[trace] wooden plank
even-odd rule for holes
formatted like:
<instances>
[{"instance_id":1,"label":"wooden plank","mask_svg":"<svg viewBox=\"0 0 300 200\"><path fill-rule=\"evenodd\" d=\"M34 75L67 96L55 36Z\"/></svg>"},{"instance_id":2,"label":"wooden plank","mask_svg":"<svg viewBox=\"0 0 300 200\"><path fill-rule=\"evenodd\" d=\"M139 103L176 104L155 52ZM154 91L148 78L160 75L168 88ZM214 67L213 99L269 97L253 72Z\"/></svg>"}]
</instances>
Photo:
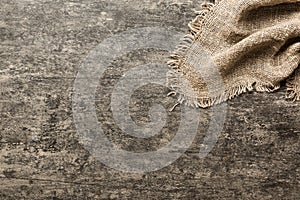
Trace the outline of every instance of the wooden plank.
<instances>
[{"instance_id":1,"label":"wooden plank","mask_svg":"<svg viewBox=\"0 0 300 200\"><path fill-rule=\"evenodd\" d=\"M0 89L1 93L0 100L0 199L300 199L300 177L299 102L294 103L284 100L285 92L284 88L272 94L258 93L245 94L228 102L228 110L225 125L216 145L207 157L201 160L198 156L199 149L210 122L211 109L200 110L200 124L193 145L178 160L166 167L157 171L142 174L128 173L111 169L95 159L79 141L73 118L72 106L73 84L81 63L88 54L103 40L123 31L144 27L162 27L181 32L186 32L188 23L194 16L193 10L200 7L199 1L169 0L162 1L138 0L127 1L121 0L100 1L94 0L71 1L67 0L52 1L48 0L0 0L0 7ZM136 66L154 62L166 62L169 52L150 49L132 52L114 61L99 82L96 99L96 105L99 122L110 140L124 149L132 151L148 151L163 147L175 135L180 122L180 110L178 106L173 112L168 112L167 124L158 136L147 140L133 138L122 132L114 120L110 107L110 95L115 85L125 72ZM153 102L161 103L169 110L175 102L174 98L165 96L167 89L156 85L148 85L138 90L133 94L131 104L132 118L139 124L144 124L149 121L148 111Z\"/></svg>"}]
</instances>

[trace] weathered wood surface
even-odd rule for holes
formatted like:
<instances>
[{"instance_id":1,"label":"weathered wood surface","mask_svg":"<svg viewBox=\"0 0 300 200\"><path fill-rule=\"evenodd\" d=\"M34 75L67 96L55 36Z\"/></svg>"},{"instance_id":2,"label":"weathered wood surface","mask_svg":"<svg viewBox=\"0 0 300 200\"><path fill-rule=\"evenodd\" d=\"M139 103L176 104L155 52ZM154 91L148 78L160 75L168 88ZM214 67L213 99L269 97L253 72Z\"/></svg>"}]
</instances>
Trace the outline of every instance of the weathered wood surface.
<instances>
[{"instance_id":1,"label":"weathered wood surface","mask_svg":"<svg viewBox=\"0 0 300 200\"><path fill-rule=\"evenodd\" d=\"M130 1L122 0L0 0L0 89L1 93L0 100L1 115L0 130L0 199L300 199L300 121L299 116L300 104L285 101L283 89L272 94L253 93L243 95L228 102L228 111L225 125L217 144L209 155L202 160L197 157L202 137L208 127L210 110L201 110L201 118L197 136L193 144L186 153L174 163L158 171L141 174L132 174L110 169L93 158L87 150L79 143L72 115L72 96L73 84L79 67L85 56L103 40L113 34L134 28L155 26L168 28L186 33L188 23L194 16L193 9L199 9L199 1L169 0L134 0ZM179 107L169 114L168 122L158 139L134 141L119 129L114 122L109 106L109 95L114 85L126 69L156 60L166 60L168 53L151 50L132 53L116 60L99 85L97 100L97 107L99 120L110 139L125 149L134 151L153 150L164 145L173 134L174 127L178 126ZM147 121L147 106L152 102L166 102L162 105L169 109L175 99L165 97L166 88L151 85L141 89L133 95L132 116L139 124Z\"/></svg>"}]
</instances>

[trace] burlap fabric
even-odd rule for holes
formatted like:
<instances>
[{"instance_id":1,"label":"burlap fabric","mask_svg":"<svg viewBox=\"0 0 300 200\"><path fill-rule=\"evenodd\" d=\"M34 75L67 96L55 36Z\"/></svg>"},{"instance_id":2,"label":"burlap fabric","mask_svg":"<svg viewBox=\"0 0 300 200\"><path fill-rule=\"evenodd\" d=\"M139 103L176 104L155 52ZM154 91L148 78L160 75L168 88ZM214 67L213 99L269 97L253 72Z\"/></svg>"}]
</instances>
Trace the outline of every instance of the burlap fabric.
<instances>
[{"instance_id":1,"label":"burlap fabric","mask_svg":"<svg viewBox=\"0 0 300 200\"><path fill-rule=\"evenodd\" d=\"M207 107L225 101L245 92L255 90L261 92L265 91L270 92L277 90L281 85L281 83L286 82L288 93L287 97L294 100L299 99L300 95L300 70L297 70L300 62L300 0L220 0L214 4L210 3L204 3L196 18L189 24L190 32L183 40L171 57L173 57L168 64L171 68L168 74L168 85L178 97L179 102L198 107ZM210 56L214 63L209 66L203 66L203 51ZM220 76L216 76L215 71L210 69L215 66ZM222 81L215 81L221 77ZM207 87L208 83L214 87ZM193 91L187 86L190 85ZM206 77L204 81L203 76Z\"/></svg>"}]
</instances>

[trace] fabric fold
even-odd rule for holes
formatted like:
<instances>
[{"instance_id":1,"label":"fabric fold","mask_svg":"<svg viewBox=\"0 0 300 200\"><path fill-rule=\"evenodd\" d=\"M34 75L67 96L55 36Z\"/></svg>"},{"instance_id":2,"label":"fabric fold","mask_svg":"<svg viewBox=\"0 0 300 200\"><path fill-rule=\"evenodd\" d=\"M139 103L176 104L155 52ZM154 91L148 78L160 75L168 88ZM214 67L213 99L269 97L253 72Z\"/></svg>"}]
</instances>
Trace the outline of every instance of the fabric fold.
<instances>
[{"instance_id":1,"label":"fabric fold","mask_svg":"<svg viewBox=\"0 0 300 200\"><path fill-rule=\"evenodd\" d=\"M300 0L219 0L216 4L208 3L203 3L201 11L197 12L197 16L193 21L189 23L190 30L190 34L183 38L181 43L172 55L169 63L170 69L168 76L167 86L173 90L173 94L177 94L179 102L192 106L199 107L208 107L225 101L243 93L254 90L261 92L271 92L277 90L280 86L282 81L286 80L288 93L287 97L293 100L300 100L300 70L297 70L300 64ZM203 51L209 56L213 63L209 62L203 62ZM216 68L219 74L218 76L212 68Z\"/></svg>"}]
</instances>

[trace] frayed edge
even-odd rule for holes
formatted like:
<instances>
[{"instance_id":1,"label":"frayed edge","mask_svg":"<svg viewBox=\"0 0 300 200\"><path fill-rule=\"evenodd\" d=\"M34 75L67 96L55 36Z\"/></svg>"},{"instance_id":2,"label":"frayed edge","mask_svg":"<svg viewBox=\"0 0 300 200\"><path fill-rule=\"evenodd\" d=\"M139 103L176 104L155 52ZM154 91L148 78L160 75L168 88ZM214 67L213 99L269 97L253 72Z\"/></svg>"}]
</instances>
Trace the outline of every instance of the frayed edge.
<instances>
[{"instance_id":1,"label":"frayed edge","mask_svg":"<svg viewBox=\"0 0 300 200\"><path fill-rule=\"evenodd\" d=\"M213 102L210 106L212 105L221 103L228 100L233 99L233 98L249 91L265 92L269 92L269 93L277 90L280 88L280 84L265 83L261 83L257 81L251 81L247 82L246 82L238 86L233 87L229 90L225 90L222 94L215 97L212 99L216 99L216 102Z\"/></svg>"},{"instance_id":2,"label":"frayed edge","mask_svg":"<svg viewBox=\"0 0 300 200\"><path fill-rule=\"evenodd\" d=\"M175 51L170 55L171 60L166 63L172 68L171 69L179 70L179 67L187 51L190 47L192 44L194 40L194 36L190 34L186 35L181 39L181 40L180 44L177 46Z\"/></svg>"},{"instance_id":3,"label":"frayed edge","mask_svg":"<svg viewBox=\"0 0 300 200\"><path fill-rule=\"evenodd\" d=\"M208 13L212 11L212 9L215 5L215 4L207 2L205 2L201 5L202 9L199 11L194 12L197 14L196 18L193 19L188 25L190 29L192 35L195 36L199 35L201 31L201 27L203 26L203 23L207 14Z\"/></svg>"},{"instance_id":4,"label":"frayed edge","mask_svg":"<svg viewBox=\"0 0 300 200\"><path fill-rule=\"evenodd\" d=\"M201 11L196 11L197 17L193 20L188 25L190 29L190 33L184 36L181 40L180 44L177 46L175 51L171 54L170 59L171 59L167 64L173 69L179 70L179 65L181 64L182 60L186 54L188 49L190 48L192 44L195 40L196 35L199 34L202 25L206 14L211 11L215 4L206 2L201 5L202 9Z\"/></svg>"},{"instance_id":5,"label":"frayed edge","mask_svg":"<svg viewBox=\"0 0 300 200\"><path fill-rule=\"evenodd\" d=\"M249 91L266 92L272 92L280 88L280 84L275 85L271 83L260 83L257 81L246 82L240 85L231 88L219 94L212 97L201 98L197 98L196 95L189 95L193 91L189 91L189 87L182 82L180 82L181 77L180 79L179 74L168 73L167 78L168 76L168 81L171 85L172 91L168 94L176 97L178 103L171 109L173 110L177 105L182 104L190 107L197 108L207 108L217 104L224 102Z\"/></svg>"},{"instance_id":6,"label":"frayed edge","mask_svg":"<svg viewBox=\"0 0 300 200\"><path fill-rule=\"evenodd\" d=\"M183 75L176 70L170 70L167 74L167 85L171 90L171 92L167 95L170 96L174 96L177 98L177 102L180 104L183 104L192 107L200 107L199 103L196 98L196 96L188 81L188 80L185 79ZM178 104L176 104L175 108Z\"/></svg>"},{"instance_id":7,"label":"frayed edge","mask_svg":"<svg viewBox=\"0 0 300 200\"><path fill-rule=\"evenodd\" d=\"M287 88L286 99L292 101L292 102L299 101L300 99L300 95L298 91L300 91L300 87L299 89L298 85L296 85L291 82L293 80L288 80L286 84Z\"/></svg>"},{"instance_id":8,"label":"frayed edge","mask_svg":"<svg viewBox=\"0 0 300 200\"><path fill-rule=\"evenodd\" d=\"M167 75L167 85L171 88L172 92L168 94L176 95L178 98L178 103L181 104L185 104L189 106L196 107L204 107L204 100L199 102L195 97L190 97L195 95L188 95L188 92L182 90L182 84L184 83L179 83L179 77L177 77L181 72L179 67L185 56L188 50L191 46L195 40L198 34L200 34L201 28L203 24L206 14L211 11L214 6L213 3L206 2L201 5L202 9L201 11L196 11L197 15L195 19L191 21L188 25L190 29L190 33L184 36L181 40L180 44L177 46L175 51L171 54L170 58L171 60L166 64L174 71L170 71L169 75ZM173 111L178 104L177 104L172 108Z\"/></svg>"},{"instance_id":9,"label":"frayed edge","mask_svg":"<svg viewBox=\"0 0 300 200\"><path fill-rule=\"evenodd\" d=\"M177 103L173 106L172 111L180 104L186 105L190 107L199 108L206 108L224 102L237 96L248 91L267 92L272 92L280 88L280 84L274 85L270 83L263 84L256 81L246 82L238 86L232 87L232 88L212 97L202 98L196 98L196 95L190 95L194 92L189 90L189 86L182 82L183 77L178 76L183 76L181 73L180 66L188 50L199 35L201 35L201 30L204 23L206 17L208 13L212 11L215 5L219 3L219 1L215 4L206 2L202 4L202 11L196 11L197 15L195 19L191 21L188 25L190 29L190 34L186 35L182 40L180 44L176 49L171 55L171 59L168 63L169 67L173 70L170 70L167 76L167 85L172 91L168 94L177 97ZM300 97L294 90L291 96L295 99L299 99Z\"/></svg>"}]
</instances>

